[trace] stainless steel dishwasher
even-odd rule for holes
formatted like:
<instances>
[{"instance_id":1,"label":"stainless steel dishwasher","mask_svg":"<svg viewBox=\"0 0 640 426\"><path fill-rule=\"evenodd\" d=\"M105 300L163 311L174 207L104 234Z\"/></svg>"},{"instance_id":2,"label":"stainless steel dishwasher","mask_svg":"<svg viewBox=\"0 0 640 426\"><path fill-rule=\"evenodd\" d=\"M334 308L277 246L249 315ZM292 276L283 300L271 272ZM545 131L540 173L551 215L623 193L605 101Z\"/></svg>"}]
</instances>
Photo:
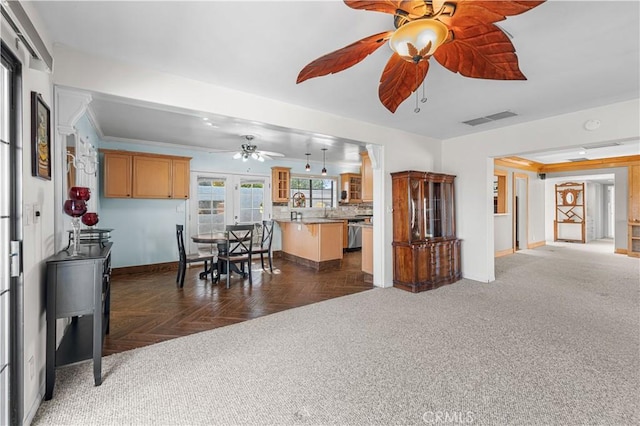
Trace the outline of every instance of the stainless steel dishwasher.
<instances>
[{"instance_id":1,"label":"stainless steel dishwasher","mask_svg":"<svg viewBox=\"0 0 640 426\"><path fill-rule=\"evenodd\" d=\"M351 226L354 224L364 222L364 219L356 218L358 219L348 219L348 238L347 251L353 251L361 249L362 243L362 239L361 235L362 233L362 228L359 226Z\"/></svg>"}]
</instances>

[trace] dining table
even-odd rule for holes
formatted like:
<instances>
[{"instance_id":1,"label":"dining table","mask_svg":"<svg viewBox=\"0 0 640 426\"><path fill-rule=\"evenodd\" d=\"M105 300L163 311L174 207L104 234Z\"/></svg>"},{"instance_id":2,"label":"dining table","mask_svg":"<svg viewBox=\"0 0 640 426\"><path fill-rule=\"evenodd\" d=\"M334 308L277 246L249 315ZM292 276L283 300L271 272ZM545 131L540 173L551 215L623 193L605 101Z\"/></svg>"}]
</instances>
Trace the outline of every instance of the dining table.
<instances>
[{"instance_id":1,"label":"dining table","mask_svg":"<svg viewBox=\"0 0 640 426\"><path fill-rule=\"evenodd\" d=\"M218 254L226 254L228 250L227 244L228 242L228 233L223 231L214 232L192 235L191 238L194 243L203 244L217 244ZM246 278L249 275L239 269L236 264L232 263L230 265L232 271ZM200 279L205 279L208 274L211 274L216 265L212 263L211 268L198 274ZM221 275L227 273L226 268L226 263L223 263L217 273Z\"/></svg>"}]
</instances>

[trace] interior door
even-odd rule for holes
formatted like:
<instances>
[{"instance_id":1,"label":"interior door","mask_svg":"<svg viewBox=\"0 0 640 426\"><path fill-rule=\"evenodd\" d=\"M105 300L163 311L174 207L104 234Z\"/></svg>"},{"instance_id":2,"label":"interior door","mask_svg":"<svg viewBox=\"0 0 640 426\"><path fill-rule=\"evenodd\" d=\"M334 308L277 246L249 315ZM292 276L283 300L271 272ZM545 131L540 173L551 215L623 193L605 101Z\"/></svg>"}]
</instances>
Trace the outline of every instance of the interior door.
<instances>
[{"instance_id":1,"label":"interior door","mask_svg":"<svg viewBox=\"0 0 640 426\"><path fill-rule=\"evenodd\" d=\"M528 175L524 174L514 173L513 180L514 196L513 203L514 219L513 228L514 240L513 244L514 250L528 249Z\"/></svg>"}]
</instances>

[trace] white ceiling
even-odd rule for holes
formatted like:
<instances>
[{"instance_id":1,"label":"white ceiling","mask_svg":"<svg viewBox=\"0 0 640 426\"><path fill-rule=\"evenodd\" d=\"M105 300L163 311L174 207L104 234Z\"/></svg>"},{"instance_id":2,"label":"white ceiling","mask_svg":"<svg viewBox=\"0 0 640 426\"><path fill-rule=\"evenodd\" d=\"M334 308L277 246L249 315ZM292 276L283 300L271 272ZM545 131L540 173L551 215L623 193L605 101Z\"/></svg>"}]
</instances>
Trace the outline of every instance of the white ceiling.
<instances>
[{"instance_id":1,"label":"white ceiling","mask_svg":"<svg viewBox=\"0 0 640 426\"><path fill-rule=\"evenodd\" d=\"M565 1L551 0L521 15L508 18L499 25L510 34L527 81L500 81L469 79L448 71L432 59L425 87L427 100L418 114L414 113L415 99L409 98L392 115L377 100L379 78L391 52L385 45L357 65L340 73L312 79L297 86L296 75L308 62L369 35L393 28L392 17L381 13L353 10L339 1L236 1L172 2L162 1L136 2L112 1L34 2L49 35L54 41L82 51L318 110L440 139L444 139L640 97L640 3L636 1ZM319 145L331 145L334 158L347 161L361 149L356 141L338 141L258 123L248 123L234 118L208 116L197 111L162 110L155 106L95 94L93 113L106 140L140 140L193 146L211 151L237 149L242 142L240 135L257 134L256 142L260 149L281 152L291 157L304 159L306 150L319 153ZM514 112L518 116L473 127L461 122L504 111ZM216 127L203 125L205 115Z\"/></svg>"}]
</instances>

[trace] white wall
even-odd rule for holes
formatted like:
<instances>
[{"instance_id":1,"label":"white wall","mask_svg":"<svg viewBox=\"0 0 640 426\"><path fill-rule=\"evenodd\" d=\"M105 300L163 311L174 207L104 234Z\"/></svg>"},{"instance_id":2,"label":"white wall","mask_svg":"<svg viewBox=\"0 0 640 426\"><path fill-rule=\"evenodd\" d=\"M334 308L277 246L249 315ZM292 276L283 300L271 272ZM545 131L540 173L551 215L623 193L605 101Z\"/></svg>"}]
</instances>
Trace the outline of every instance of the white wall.
<instances>
[{"instance_id":1,"label":"white wall","mask_svg":"<svg viewBox=\"0 0 640 426\"><path fill-rule=\"evenodd\" d=\"M491 158L606 141L640 137L640 111L638 99L562 115L443 141L442 150L443 171L458 175L456 181L457 223L458 237L462 239L462 267L464 277L482 281L491 281L495 279L493 254L494 246L492 195L493 163ZM628 193L621 191L616 178L616 235L623 225L618 223L618 215L623 214L626 220L626 199L623 206L617 202ZM597 131L587 132L583 126L584 122L595 117L603 124ZM534 240L540 237L532 235Z\"/></svg>"},{"instance_id":2,"label":"white wall","mask_svg":"<svg viewBox=\"0 0 640 426\"><path fill-rule=\"evenodd\" d=\"M45 72L29 69L30 56L21 43L18 50L13 42L15 36L3 20L1 28L1 37L22 63L22 125L20 139L22 146L22 213L23 235L23 290L24 304L23 308L24 334L23 374L24 378L24 422L28 424L38 407L44 391L45 345L46 341L44 304L45 282L44 260L54 253L54 193L55 173L52 180L44 180L32 176L31 158L31 91L39 92L51 111L53 124L53 99L51 75ZM38 17L33 12L29 4L21 4L38 28ZM52 52L46 33L40 31L40 36ZM40 211L40 218L34 221L34 211Z\"/></svg>"}]
</instances>

